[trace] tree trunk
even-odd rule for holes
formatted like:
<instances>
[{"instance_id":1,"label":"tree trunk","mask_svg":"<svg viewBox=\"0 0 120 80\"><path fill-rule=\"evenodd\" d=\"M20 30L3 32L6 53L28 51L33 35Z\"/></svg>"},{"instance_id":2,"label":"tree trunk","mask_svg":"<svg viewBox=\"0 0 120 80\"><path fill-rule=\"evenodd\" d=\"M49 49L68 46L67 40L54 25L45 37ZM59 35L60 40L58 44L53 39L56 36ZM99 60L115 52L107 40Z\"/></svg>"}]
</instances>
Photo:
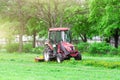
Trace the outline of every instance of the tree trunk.
<instances>
[{"instance_id":1,"label":"tree trunk","mask_svg":"<svg viewBox=\"0 0 120 80\"><path fill-rule=\"evenodd\" d=\"M21 27L19 27L19 53L22 53L23 51L23 41L22 37L23 39L24 29L24 24L23 22Z\"/></svg>"},{"instance_id":2,"label":"tree trunk","mask_svg":"<svg viewBox=\"0 0 120 80\"><path fill-rule=\"evenodd\" d=\"M86 34L82 35L81 33L80 36L83 42L87 42L87 39Z\"/></svg>"},{"instance_id":3,"label":"tree trunk","mask_svg":"<svg viewBox=\"0 0 120 80\"><path fill-rule=\"evenodd\" d=\"M105 38L106 43L107 43L111 44L110 43L111 38L109 37L107 38Z\"/></svg>"},{"instance_id":4,"label":"tree trunk","mask_svg":"<svg viewBox=\"0 0 120 80\"><path fill-rule=\"evenodd\" d=\"M85 34L84 38L84 42L87 42L87 38Z\"/></svg>"},{"instance_id":5,"label":"tree trunk","mask_svg":"<svg viewBox=\"0 0 120 80\"><path fill-rule=\"evenodd\" d=\"M34 32L33 35L33 48L37 47L35 46L36 38L36 32Z\"/></svg>"},{"instance_id":6,"label":"tree trunk","mask_svg":"<svg viewBox=\"0 0 120 80\"><path fill-rule=\"evenodd\" d=\"M118 44L119 36L119 29L116 29L115 32L114 37L115 43L114 44L115 48L118 48Z\"/></svg>"},{"instance_id":7,"label":"tree trunk","mask_svg":"<svg viewBox=\"0 0 120 80\"><path fill-rule=\"evenodd\" d=\"M19 52L20 54L23 50L23 43L22 38L23 36L22 31L19 35Z\"/></svg>"}]
</instances>

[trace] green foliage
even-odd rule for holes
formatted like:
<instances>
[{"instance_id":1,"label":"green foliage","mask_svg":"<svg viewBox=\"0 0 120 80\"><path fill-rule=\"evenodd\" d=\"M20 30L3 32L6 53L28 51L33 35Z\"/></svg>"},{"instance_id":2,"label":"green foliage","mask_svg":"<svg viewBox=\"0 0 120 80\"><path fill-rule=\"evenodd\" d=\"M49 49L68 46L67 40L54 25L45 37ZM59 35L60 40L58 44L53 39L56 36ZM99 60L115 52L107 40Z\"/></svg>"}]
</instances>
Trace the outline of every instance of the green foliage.
<instances>
[{"instance_id":1,"label":"green foliage","mask_svg":"<svg viewBox=\"0 0 120 80\"><path fill-rule=\"evenodd\" d=\"M89 47L89 43L80 42L77 46L79 51L82 52L87 52Z\"/></svg>"},{"instance_id":2,"label":"green foliage","mask_svg":"<svg viewBox=\"0 0 120 80\"><path fill-rule=\"evenodd\" d=\"M120 51L119 52L120 49L119 48L117 49L110 45L110 44L103 42L101 43L91 43L93 44L87 43L79 43L77 46L79 51L82 52L87 52L94 55L97 54L101 54L99 55L104 54L117 55L118 55Z\"/></svg>"},{"instance_id":3,"label":"green foliage","mask_svg":"<svg viewBox=\"0 0 120 80\"><path fill-rule=\"evenodd\" d=\"M44 21L35 17L30 19L29 19L27 23L27 30L28 34L32 35L32 34L36 33L39 34L40 37L46 36L44 35L47 33L47 29L46 25ZM43 28L43 26L44 26L44 27Z\"/></svg>"},{"instance_id":4,"label":"green foliage","mask_svg":"<svg viewBox=\"0 0 120 80\"><path fill-rule=\"evenodd\" d=\"M94 43L90 45L88 52L92 54L109 54L114 55L118 54L118 49L114 48L114 47L107 43Z\"/></svg>"},{"instance_id":5,"label":"green foliage","mask_svg":"<svg viewBox=\"0 0 120 80\"><path fill-rule=\"evenodd\" d=\"M44 49L44 47L37 47L32 49L32 53L42 54Z\"/></svg>"},{"instance_id":6,"label":"green foliage","mask_svg":"<svg viewBox=\"0 0 120 80\"><path fill-rule=\"evenodd\" d=\"M101 35L105 37L111 37L115 36L113 37L120 35L120 33L118 32L120 29L120 19L119 21L120 17L119 15L120 13L120 8L117 7L120 6L120 1L118 0L90 0L90 4L88 5L90 5L89 10L90 10L89 17L89 21L92 25L92 29L95 31L93 31L94 33L92 34L97 35ZM118 45L117 42L115 42L116 46L115 47L119 46ZM116 34L118 35L115 35Z\"/></svg>"},{"instance_id":7,"label":"green foliage","mask_svg":"<svg viewBox=\"0 0 120 80\"><path fill-rule=\"evenodd\" d=\"M87 4L86 1L85 3L84 6L85 7L83 7L79 5L80 6L76 5L72 6L65 9L65 13L67 13L65 15L66 19L66 23L70 24L72 27L71 29L73 34L71 34L75 37L80 37L84 42L84 38L86 38L89 34L90 30L91 31L89 22L88 21L88 13L87 9L88 11L88 6L86 5L85 4Z\"/></svg>"},{"instance_id":8,"label":"green foliage","mask_svg":"<svg viewBox=\"0 0 120 80\"><path fill-rule=\"evenodd\" d=\"M44 49L44 47L39 47L33 48L31 43L25 43L23 46L23 52L28 53L35 53L42 54L42 53ZM10 44L6 44L5 47L6 51L10 53L18 52L19 46L19 44L17 43L12 43ZM0 49L3 49L2 45Z\"/></svg>"},{"instance_id":9,"label":"green foliage","mask_svg":"<svg viewBox=\"0 0 120 80\"><path fill-rule=\"evenodd\" d=\"M120 50L114 47L111 47L109 53L110 54L114 55L118 55L118 53L119 55L118 50Z\"/></svg>"},{"instance_id":10,"label":"green foliage","mask_svg":"<svg viewBox=\"0 0 120 80\"><path fill-rule=\"evenodd\" d=\"M120 7L120 1L118 0L86 0L82 2L82 5L78 3L78 4L73 0L72 1L66 0L54 0L49 2L40 0L41 1L32 1L27 0L23 1L19 0L13 0L8 1L4 0L1 0L0 3L0 15L1 13L0 20L0 32L2 33L0 36L4 37L5 38L9 41L13 39L14 34L21 34L20 38L21 36L25 34L36 35L34 36L38 35L41 37L46 36L47 32L47 29L50 27L59 27L63 26L71 27L72 33L73 31L73 36L79 38L80 36L82 40L86 40L86 37L91 37L97 35L101 35L104 37L113 37L113 36L117 31L115 30L120 30L120 18L119 13L120 15L120 10L119 5ZM90 52L99 53L106 54L104 53L110 52L110 54L115 54L120 51L116 51L118 50L114 48L111 48L109 46L105 46L103 47L95 45L93 47L91 44L91 48L89 47ZM82 46L82 44L79 44L79 47L82 52L86 49L86 45ZM26 47L25 52L29 52L29 51ZM110 51L109 52L109 48L112 50ZM23 43L19 40L21 44ZM120 35L120 32L117 34ZM18 48L22 48L22 45L21 47ZM83 46L83 51L82 49Z\"/></svg>"},{"instance_id":11,"label":"green foliage","mask_svg":"<svg viewBox=\"0 0 120 80\"><path fill-rule=\"evenodd\" d=\"M19 47L19 44L17 43L8 43L10 44L6 44L5 48L7 52L12 53L17 52Z\"/></svg>"},{"instance_id":12,"label":"green foliage","mask_svg":"<svg viewBox=\"0 0 120 80\"><path fill-rule=\"evenodd\" d=\"M23 52L28 53L32 51L32 44L31 43L27 43L23 45Z\"/></svg>"},{"instance_id":13,"label":"green foliage","mask_svg":"<svg viewBox=\"0 0 120 80\"><path fill-rule=\"evenodd\" d=\"M105 15L104 14L101 20L101 26L104 28L102 30L105 32L103 33L110 36L113 35L115 33L115 29L120 29L119 24L120 26L119 22L120 22L119 20L120 16L119 17L120 11L120 9L116 7L116 6L120 5L118 0L113 1L107 0L108 2L106 4L104 13ZM116 12L116 13L115 14L115 12Z\"/></svg>"},{"instance_id":14,"label":"green foliage","mask_svg":"<svg viewBox=\"0 0 120 80\"><path fill-rule=\"evenodd\" d=\"M118 53L120 56L120 45L118 48Z\"/></svg>"},{"instance_id":15,"label":"green foliage","mask_svg":"<svg viewBox=\"0 0 120 80\"><path fill-rule=\"evenodd\" d=\"M110 47L111 48L109 44L105 43L94 43L90 45L88 51L89 53L94 54L106 54L110 51Z\"/></svg>"}]
</instances>

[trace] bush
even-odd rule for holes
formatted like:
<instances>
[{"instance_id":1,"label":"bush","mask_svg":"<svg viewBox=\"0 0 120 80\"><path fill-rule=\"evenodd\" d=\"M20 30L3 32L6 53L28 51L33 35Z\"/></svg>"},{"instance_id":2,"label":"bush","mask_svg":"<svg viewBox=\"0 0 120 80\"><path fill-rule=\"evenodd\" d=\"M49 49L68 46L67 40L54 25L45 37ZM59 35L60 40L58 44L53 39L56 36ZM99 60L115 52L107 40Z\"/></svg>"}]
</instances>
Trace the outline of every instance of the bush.
<instances>
[{"instance_id":1,"label":"bush","mask_svg":"<svg viewBox=\"0 0 120 80\"><path fill-rule=\"evenodd\" d=\"M118 54L118 49L117 49L109 44L107 43L95 43L91 44L89 49L89 53L96 54L110 54L114 55Z\"/></svg>"},{"instance_id":2,"label":"bush","mask_svg":"<svg viewBox=\"0 0 120 80\"><path fill-rule=\"evenodd\" d=\"M34 53L42 54L44 49L44 47L35 47L37 48L33 48L32 51Z\"/></svg>"},{"instance_id":3,"label":"bush","mask_svg":"<svg viewBox=\"0 0 120 80\"><path fill-rule=\"evenodd\" d=\"M118 49L114 47L111 47L109 54L116 55L118 54Z\"/></svg>"},{"instance_id":4,"label":"bush","mask_svg":"<svg viewBox=\"0 0 120 80\"><path fill-rule=\"evenodd\" d=\"M93 44L85 43L79 43L77 46L79 51L82 52L86 52L92 54L106 54L115 55L119 53L120 56L120 47L117 48L119 49L117 49L109 44L104 42L101 43L91 43Z\"/></svg>"},{"instance_id":5,"label":"bush","mask_svg":"<svg viewBox=\"0 0 120 80\"><path fill-rule=\"evenodd\" d=\"M27 43L23 45L23 52L28 53L28 52L32 52L32 44L28 43Z\"/></svg>"},{"instance_id":6,"label":"bush","mask_svg":"<svg viewBox=\"0 0 120 80\"><path fill-rule=\"evenodd\" d=\"M88 50L89 53L94 54L105 54L110 52L111 48L111 46L109 44L105 43L94 43L92 44L91 44Z\"/></svg>"},{"instance_id":7,"label":"bush","mask_svg":"<svg viewBox=\"0 0 120 80\"><path fill-rule=\"evenodd\" d=\"M118 53L120 56L120 45L118 48Z\"/></svg>"},{"instance_id":8,"label":"bush","mask_svg":"<svg viewBox=\"0 0 120 80\"><path fill-rule=\"evenodd\" d=\"M23 52L27 53L31 53L29 52L34 53L42 53L44 48L43 47L39 47L33 48L31 43L25 43L23 46ZM7 52L11 53L16 52L18 52L19 48L19 43L12 43L10 44L6 44L5 48Z\"/></svg>"},{"instance_id":9,"label":"bush","mask_svg":"<svg viewBox=\"0 0 120 80\"><path fill-rule=\"evenodd\" d=\"M89 47L89 43L86 43L82 42L77 45L79 51L82 52L87 52L87 51Z\"/></svg>"},{"instance_id":10,"label":"bush","mask_svg":"<svg viewBox=\"0 0 120 80\"><path fill-rule=\"evenodd\" d=\"M9 43L11 44L6 44L5 48L7 52L11 53L16 52L17 52L19 48L19 44L17 43Z\"/></svg>"}]
</instances>

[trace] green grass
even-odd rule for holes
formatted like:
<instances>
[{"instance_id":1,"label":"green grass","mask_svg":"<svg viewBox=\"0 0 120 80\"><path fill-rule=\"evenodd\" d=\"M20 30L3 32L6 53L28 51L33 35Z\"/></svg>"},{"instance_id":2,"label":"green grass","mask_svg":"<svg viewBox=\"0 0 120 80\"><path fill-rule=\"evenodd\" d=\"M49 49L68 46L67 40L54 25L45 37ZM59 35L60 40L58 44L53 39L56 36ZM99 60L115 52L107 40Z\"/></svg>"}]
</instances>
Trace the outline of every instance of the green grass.
<instances>
[{"instance_id":1,"label":"green grass","mask_svg":"<svg viewBox=\"0 0 120 80\"><path fill-rule=\"evenodd\" d=\"M25 53L19 54L14 53L12 54L4 53L0 53L0 80L118 80L120 79L119 75L120 73L120 69L116 68L112 69L110 68L100 67L96 67L93 65L88 65L82 64L86 61L97 61L114 62L120 62L120 57L97 57L87 56L83 56L83 60L81 61L76 61L73 59L72 59L69 61L64 61L63 63L59 64L56 62L34 62L34 58L39 55L37 54L23 54Z\"/></svg>"}]
</instances>

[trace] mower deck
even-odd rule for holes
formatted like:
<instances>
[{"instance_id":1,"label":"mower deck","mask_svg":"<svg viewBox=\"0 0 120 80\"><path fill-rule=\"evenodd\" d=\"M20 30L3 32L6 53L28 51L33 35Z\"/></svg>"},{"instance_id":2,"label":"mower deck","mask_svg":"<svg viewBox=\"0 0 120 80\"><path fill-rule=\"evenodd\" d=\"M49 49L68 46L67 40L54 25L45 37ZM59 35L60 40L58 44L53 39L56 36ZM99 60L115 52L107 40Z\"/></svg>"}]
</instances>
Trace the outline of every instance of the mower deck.
<instances>
[{"instance_id":1,"label":"mower deck","mask_svg":"<svg viewBox=\"0 0 120 80\"><path fill-rule=\"evenodd\" d=\"M35 60L35 62L43 62L44 60L44 58L40 56L41 57L36 57Z\"/></svg>"}]
</instances>

